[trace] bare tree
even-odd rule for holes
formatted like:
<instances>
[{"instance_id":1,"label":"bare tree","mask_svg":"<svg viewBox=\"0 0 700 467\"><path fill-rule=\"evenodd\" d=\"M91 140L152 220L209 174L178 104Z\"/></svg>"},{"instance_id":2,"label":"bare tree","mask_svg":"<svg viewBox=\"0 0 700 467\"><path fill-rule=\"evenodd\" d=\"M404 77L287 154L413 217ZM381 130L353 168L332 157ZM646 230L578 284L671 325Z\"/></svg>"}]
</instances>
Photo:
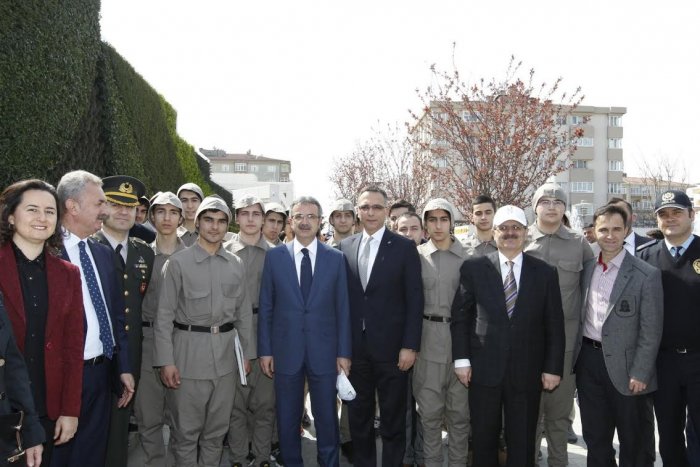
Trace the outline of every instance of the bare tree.
<instances>
[{"instance_id":1,"label":"bare tree","mask_svg":"<svg viewBox=\"0 0 700 467\"><path fill-rule=\"evenodd\" d=\"M391 200L405 199L418 207L423 206L429 197L433 174L429 165L414 152L415 147L402 126L397 124L386 124L386 126L373 130L373 135L368 139L358 144L352 153L335 159L330 177L336 195L355 201L360 189L369 184L377 184L385 190Z\"/></svg>"},{"instance_id":2,"label":"bare tree","mask_svg":"<svg viewBox=\"0 0 700 467\"><path fill-rule=\"evenodd\" d=\"M637 160L637 166L644 184L649 188L650 196L653 202L663 192L670 189L684 189L687 185L687 168L683 162L678 158L673 158L667 155L661 154L650 159L645 157Z\"/></svg>"},{"instance_id":3,"label":"bare tree","mask_svg":"<svg viewBox=\"0 0 700 467\"><path fill-rule=\"evenodd\" d=\"M557 78L552 85L535 85L535 71L531 69L525 81L517 77L522 64L511 57L505 76L499 79L481 80L474 84L465 83L454 65L452 72L440 71L433 65L431 69L435 85L416 91L424 105L421 113L412 112L411 135L417 150L429 166L422 172L428 172L434 190L450 198L463 213L471 213L471 200L478 194L489 194L499 205L510 204L522 206L528 203L533 190L552 176L570 167L570 157L575 151L577 138L584 136L581 127L567 127L566 121L583 99L580 88L569 94L559 91L563 78Z\"/></svg>"}]
</instances>

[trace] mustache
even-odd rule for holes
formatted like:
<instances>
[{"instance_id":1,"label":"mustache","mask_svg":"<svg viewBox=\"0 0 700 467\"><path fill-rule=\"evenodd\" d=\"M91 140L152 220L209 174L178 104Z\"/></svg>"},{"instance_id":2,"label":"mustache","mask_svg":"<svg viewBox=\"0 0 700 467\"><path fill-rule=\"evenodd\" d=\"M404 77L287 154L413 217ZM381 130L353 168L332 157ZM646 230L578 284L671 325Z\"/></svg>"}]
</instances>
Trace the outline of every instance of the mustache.
<instances>
[{"instance_id":1,"label":"mustache","mask_svg":"<svg viewBox=\"0 0 700 467\"><path fill-rule=\"evenodd\" d=\"M98 220L103 221L107 220L109 218L108 214L99 214L97 217Z\"/></svg>"},{"instance_id":2,"label":"mustache","mask_svg":"<svg viewBox=\"0 0 700 467\"><path fill-rule=\"evenodd\" d=\"M520 238L516 235L510 234L505 234L500 237L504 240L516 239Z\"/></svg>"}]
</instances>

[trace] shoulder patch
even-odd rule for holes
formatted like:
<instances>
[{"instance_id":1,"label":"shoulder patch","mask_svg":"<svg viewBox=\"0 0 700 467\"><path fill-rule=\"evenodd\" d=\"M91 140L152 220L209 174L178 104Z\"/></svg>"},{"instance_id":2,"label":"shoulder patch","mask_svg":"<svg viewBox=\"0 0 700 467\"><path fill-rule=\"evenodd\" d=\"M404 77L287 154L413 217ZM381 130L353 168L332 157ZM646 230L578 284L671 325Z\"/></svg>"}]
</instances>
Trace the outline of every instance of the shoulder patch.
<instances>
[{"instance_id":1,"label":"shoulder patch","mask_svg":"<svg viewBox=\"0 0 700 467\"><path fill-rule=\"evenodd\" d=\"M639 246L636 248L636 252L641 252L653 246L658 244L661 241L657 239L654 240Z\"/></svg>"}]
</instances>

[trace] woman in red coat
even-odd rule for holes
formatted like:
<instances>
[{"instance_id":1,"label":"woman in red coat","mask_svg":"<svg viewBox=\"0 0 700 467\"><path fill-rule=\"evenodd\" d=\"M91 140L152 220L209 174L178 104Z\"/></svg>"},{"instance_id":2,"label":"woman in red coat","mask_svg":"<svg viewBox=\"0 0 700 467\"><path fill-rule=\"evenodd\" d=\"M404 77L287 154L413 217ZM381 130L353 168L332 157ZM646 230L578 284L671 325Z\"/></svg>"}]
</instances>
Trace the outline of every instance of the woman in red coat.
<instances>
[{"instance_id":1,"label":"woman in red coat","mask_svg":"<svg viewBox=\"0 0 700 467\"><path fill-rule=\"evenodd\" d=\"M48 466L53 444L61 444L70 440L76 432L80 410L83 366L84 323L80 272L78 268L60 258L62 242L59 223L60 211L57 194L53 186L40 180L24 180L7 187L0 196L0 289L5 299L5 305L19 349L25 359L29 373L34 400L40 420L46 432L47 440L43 463Z\"/></svg>"}]
</instances>

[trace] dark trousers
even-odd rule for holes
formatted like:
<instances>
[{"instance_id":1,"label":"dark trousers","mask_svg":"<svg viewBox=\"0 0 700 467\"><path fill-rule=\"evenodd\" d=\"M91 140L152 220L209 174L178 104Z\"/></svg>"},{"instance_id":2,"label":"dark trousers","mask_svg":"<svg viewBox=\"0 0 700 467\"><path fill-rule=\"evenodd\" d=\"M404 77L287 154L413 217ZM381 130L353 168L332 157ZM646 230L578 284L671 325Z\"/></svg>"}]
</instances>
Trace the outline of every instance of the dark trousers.
<instances>
[{"instance_id":1,"label":"dark trousers","mask_svg":"<svg viewBox=\"0 0 700 467\"><path fill-rule=\"evenodd\" d=\"M483 386L472 382L469 390L472 442L474 450L473 467L497 467L499 440L503 420L505 424L505 439L508 451L507 467L533 467L535 460L535 450L536 430L541 394L540 390L524 390L509 382L507 378L498 386Z\"/></svg>"},{"instance_id":2,"label":"dark trousers","mask_svg":"<svg viewBox=\"0 0 700 467\"><path fill-rule=\"evenodd\" d=\"M339 430L336 403L337 397L336 384L337 374L316 375L306 371L303 367L298 373L291 375L275 373L274 380L276 400L277 426L281 451L286 467L303 467L304 463L302 458L300 429L304 406L304 381L308 381L309 391L317 438L317 465L325 467L337 467L339 463Z\"/></svg>"},{"instance_id":3,"label":"dark trousers","mask_svg":"<svg viewBox=\"0 0 700 467\"><path fill-rule=\"evenodd\" d=\"M659 449L664 465L682 467L690 465L687 456L684 433L688 416L696 433L700 433L700 352L696 351L680 354L672 350L660 350L657 359L657 372L659 384L659 388L654 397L654 406L658 423L659 441Z\"/></svg>"},{"instance_id":4,"label":"dark trousers","mask_svg":"<svg viewBox=\"0 0 700 467\"><path fill-rule=\"evenodd\" d=\"M616 467L613 438L617 428L619 442L619 458L621 467L652 467L654 463L654 434L647 432L654 427L648 423L648 413L650 409L650 394L631 396L622 395L613 385L606 368L602 349L597 349L587 343L583 343L576 366L576 380L583 433L587 448L587 466L592 467Z\"/></svg>"},{"instance_id":5,"label":"dark trousers","mask_svg":"<svg viewBox=\"0 0 700 467\"><path fill-rule=\"evenodd\" d=\"M700 439L698 436L698 432L696 432L692 423L689 415L686 427L687 448L688 454L688 459L690 466L695 467L700 467Z\"/></svg>"},{"instance_id":6,"label":"dark trousers","mask_svg":"<svg viewBox=\"0 0 700 467\"><path fill-rule=\"evenodd\" d=\"M357 394L357 398L348 404L349 423L353 445L353 460L355 467L377 466L375 430L373 425L375 413L375 390L378 395L380 412L380 432L382 439L382 467L402 466L406 442L406 403L408 378L406 373L397 368L398 356L397 350L397 361L380 362L355 352L351 368L350 380Z\"/></svg>"},{"instance_id":7,"label":"dark trousers","mask_svg":"<svg viewBox=\"0 0 700 467\"><path fill-rule=\"evenodd\" d=\"M64 466L69 467L79 466L84 467L104 467L105 459L110 412L111 391L110 376L110 363L106 361L96 366L85 366L83 373L81 405L78 427L75 437L66 444L55 446L51 463L52 467Z\"/></svg>"}]
</instances>

